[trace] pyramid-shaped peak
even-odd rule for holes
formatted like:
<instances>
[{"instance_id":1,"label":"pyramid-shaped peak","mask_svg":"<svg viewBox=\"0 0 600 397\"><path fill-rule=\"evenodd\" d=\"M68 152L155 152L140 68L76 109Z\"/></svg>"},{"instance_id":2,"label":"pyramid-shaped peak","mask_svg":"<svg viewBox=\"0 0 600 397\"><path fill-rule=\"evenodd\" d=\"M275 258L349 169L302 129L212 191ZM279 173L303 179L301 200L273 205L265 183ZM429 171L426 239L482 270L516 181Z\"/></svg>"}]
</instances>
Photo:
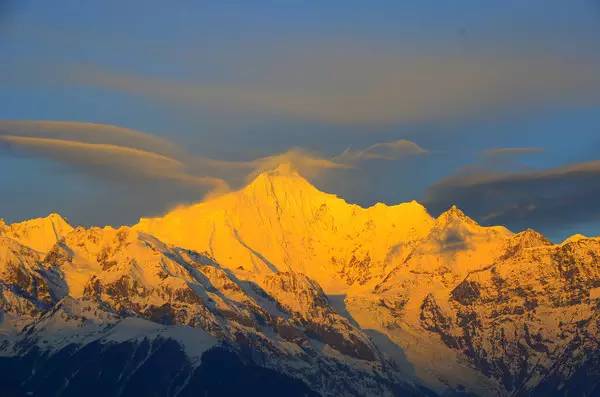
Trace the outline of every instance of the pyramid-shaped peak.
<instances>
[{"instance_id":1,"label":"pyramid-shaped peak","mask_svg":"<svg viewBox=\"0 0 600 397\"><path fill-rule=\"evenodd\" d=\"M465 216L464 212L458 208L454 203L446 212L450 214L455 214L458 216Z\"/></svg>"},{"instance_id":2,"label":"pyramid-shaped peak","mask_svg":"<svg viewBox=\"0 0 600 397\"><path fill-rule=\"evenodd\" d=\"M543 234L533 229L529 228L518 233L512 237L512 240L516 242L521 246L527 248L531 248L539 246L547 246L552 244Z\"/></svg>"},{"instance_id":3,"label":"pyramid-shaped peak","mask_svg":"<svg viewBox=\"0 0 600 397\"><path fill-rule=\"evenodd\" d=\"M70 226L66 219L59 214L53 212L44 217L33 218L12 224L12 226L30 226L46 224L52 224L58 226L65 226L70 228Z\"/></svg>"},{"instance_id":4,"label":"pyramid-shaped peak","mask_svg":"<svg viewBox=\"0 0 600 397\"><path fill-rule=\"evenodd\" d=\"M45 217L35 218L12 224L4 227L3 234L11 238L15 239L20 243L41 252L46 252L51 249L54 244L73 230L73 228L63 217L56 213L51 213Z\"/></svg>"},{"instance_id":5,"label":"pyramid-shaped peak","mask_svg":"<svg viewBox=\"0 0 600 397\"><path fill-rule=\"evenodd\" d=\"M269 192L278 191L288 191L292 192L300 190L304 190L317 191L317 188L312 185L307 179L302 176L292 164L287 162L280 164L274 168L263 172L257 175L243 190L247 192L250 191L265 190Z\"/></svg>"},{"instance_id":6,"label":"pyramid-shaped peak","mask_svg":"<svg viewBox=\"0 0 600 397\"><path fill-rule=\"evenodd\" d=\"M566 238L561 244L561 245L565 245L570 243L577 242L581 240L586 240L591 239L591 238L583 234L577 233Z\"/></svg>"},{"instance_id":7,"label":"pyramid-shaped peak","mask_svg":"<svg viewBox=\"0 0 600 397\"><path fill-rule=\"evenodd\" d=\"M56 224L67 225L69 225L68 221L62 216L60 214L56 213L51 213L44 219L46 219Z\"/></svg>"},{"instance_id":8,"label":"pyramid-shaped peak","mask_svg":"<svg viewBox=\"0 0 600 397\"><path fill-rule=\"evenodd\" d=\"M473 219L469 217L460 209L456 205L452 205L450 208L438 216L436 220L437 223L443 225L456 222L464 222L474 224L478 224Z\"/></svg>"}]
</instances>

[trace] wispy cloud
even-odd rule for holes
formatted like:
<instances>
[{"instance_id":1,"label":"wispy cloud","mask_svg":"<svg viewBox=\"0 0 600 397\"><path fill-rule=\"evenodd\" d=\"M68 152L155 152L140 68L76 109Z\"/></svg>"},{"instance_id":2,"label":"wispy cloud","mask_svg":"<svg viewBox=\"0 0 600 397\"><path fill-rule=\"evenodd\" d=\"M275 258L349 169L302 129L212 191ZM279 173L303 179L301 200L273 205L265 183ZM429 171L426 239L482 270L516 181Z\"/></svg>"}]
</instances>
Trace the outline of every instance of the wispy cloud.
<instances>
[{"instance_id":1,"label":"wispy cloud","mask_svg":"<svg viewBox=\"0 0 600 397\"><path fill-rule=\"evenodd\" d=\"M493 158L509 156L516 156L530 154L539 153L543 153L544 149L540 147L502 147L496 148L488 149L483 152L483 155L488 158Z\"/></svg>"},{"instance_id":2,"label":"wispy cloud","mask_svg":"<svg viewBox=\"0 0 600 397\"><path fill-rule=\"evenodd\" d=\"M404 157L414 155L422 155L429 152L413 142L408 140L401 139L393 141L374 144L366 148L357 150L347 149L342 153L334 158L336 160L345 163L354 163L367 160L386 160L390 161L397 160Z\"/></svg>"},{"instance_id":3,"label":"wispy cloud","mask_svg":"<svg viewBox=\"0 0 600 397\"><path fill-rule=\"evenodd\" d=\"M127 183L154 183L161 181L187 186L201 191L214 193L227 191L229 187L225 180L213 176L193 173L186 163L186 155L184 150L167 140L148 133L129 128L108 124L72 121L38 120L0 120L0 140L8 149L49 158L69 165L79 171L113 181L123 181Z\"/></svg>"},{"instance_id":4,"label":"wispy cloud","mask_svg":"<svg viewBox=\"0 0 600 397\"><path fill-rule=\"evenodd\" d=\"M454 175L439 182L430 187L426 196L426 205L436 213L453 204L457 204L486 224L505 224L518 229L530 226L558 230L580 223L600 220L600 201L596 198L600 197L600 160L569 165L541 170L504 173L479 171Z\"/></svg>"},{"instance_id":5,"label":"wispy cloud","mask_svg":"<svg viewBox=\"0 0 600 397\"><path fill-rule=\"evenodd\" d=\"M259 173L276 167L280 164L289 163L303 175L310 178L317 175L324 170L331 170L349 168L350 165L320 156L316 154L312 154L302 149L297 148L286 151L286 152L264 157L255 160L251 162L253 166L253 170L249 175L249 179Z\"/></svg>"},{"instance_id":6,"label":"wispy cloud","mask_svg":"<svg viewBox=\"0 0 600 397\"><path fill-rule=\"evenodd\" d=\"M109 144L90 143L59 139L5 135L0 135L0 141L10 146L16 146L20 150L54 159L71 165L80 170L111 179L132 181L157 180L168 180L184 184L221 191L228 190L227 183L220 178L196 176L188 173L184 164L178 160L160 154L139 149Z\"/></svg>"},{"instance_id":7,"label":"wispy cloud","mask_svg":"<svg viewBox=\"0 0 600 397\"><path fill-rule=\"evenodd\" d=\"M14 121L0 121L0 141L6 149L48 158L70 165L76 170L113 181L144 183L169 182L198 189L212 195L220 194L251 179L259 173L276 167L286 162L307 178L319 178L323 173L360 166L361 162L372 160L394 161L408 155L422 154L427 152L412 141L402 140L373 144L364 149L348 150L337 156L326 156L299 148L293 148L283 152L245 161L214 159L193 155L171 142L144 132L112 125L62 121Z\"/></svg>"},{"instance_id":8,"label":"wispy cloud","mask_svg":"<svg viewBox=\"0 0 600 397\"><path fill-rule=\"evenodd\" d=\"M145 132L119 126L108 124L73 121L43 120L0 120L0 135L15 135L29 137L51 138L91 143L102 143L137 148L163 154L176 153L180 150L169 141Z\"/></svg>"},{"instance_id":9,"label":"wispy cloud","mask_svg":"<svg viewBox=\"0 0 600 397\"><path fill-rule=\"evenodd\" d=\"M220 112L251 112L333 123L385 123L439 120L464 116L476 116L490 112L527 109L554 103L600 103L600 58L570 59L556 55L499 52L492 55L484 53L427 55L423 54L396 56L357 48L351 52L341 54L335 51L320 49L300 58L292 57L264 68L269 78L261 75L251 76L246 80L207 84L198 79L184 80L125 73L87 66L78 66L68 71L66 78L75 84L99 87L194 109L209 109Z\"/></svg>"}]
</instances>

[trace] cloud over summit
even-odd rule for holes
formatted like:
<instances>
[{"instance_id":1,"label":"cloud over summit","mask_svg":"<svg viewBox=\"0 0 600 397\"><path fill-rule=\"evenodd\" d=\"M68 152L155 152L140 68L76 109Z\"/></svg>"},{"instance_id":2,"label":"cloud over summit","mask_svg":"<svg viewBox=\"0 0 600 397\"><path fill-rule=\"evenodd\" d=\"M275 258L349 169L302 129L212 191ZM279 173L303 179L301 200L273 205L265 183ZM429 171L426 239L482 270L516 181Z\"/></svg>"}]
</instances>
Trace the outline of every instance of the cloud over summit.
<instances>
[{"instance_id":1,"label":"cloud over summit","mask_svg":"<svg viewBox=\"0 0 600 397\"><path fill-rule=\"evenodd\" d=\"M363 162L373 160L393 161L408 156L427 153L420 146L406 139L373 144L363 149L347 150L337 156L328 156L299 148L295 148L250 160L236 160L214 159L191 154L172 142L144 132L113 125L76 122L72 121L43 121L13 120L0 122L0 139L6 150L47 158L67 165L79 172L126 185L146 184L169 192L169 187L160 188L162 184L177 185L193 189L200 193L213 195L227 192L232 187L238 187L262 172L275 168L281 164L289 164L307 178L317 178L324 173L357 167Z\"/></svg>"}]
</instances>

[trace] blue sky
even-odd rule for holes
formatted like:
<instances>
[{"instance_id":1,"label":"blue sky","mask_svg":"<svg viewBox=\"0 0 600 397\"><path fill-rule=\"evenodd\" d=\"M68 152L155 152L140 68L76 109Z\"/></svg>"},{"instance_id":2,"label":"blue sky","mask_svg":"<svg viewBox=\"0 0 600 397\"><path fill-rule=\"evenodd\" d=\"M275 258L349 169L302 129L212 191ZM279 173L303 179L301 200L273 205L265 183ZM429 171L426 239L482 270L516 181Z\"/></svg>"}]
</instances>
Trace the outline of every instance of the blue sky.
<instances>
[{"instance_id":1,"label":"blue sky","mask_svg":"<svg viewBox=\"0 0 600 397\"><path fill-rule=\"evenodd\" d=\"M11 221L58 211L77 224L129 224L141 216L160 213L177 204L196 201L214 187L213 178L222 179L233 189L259 169L281 158L299 162L315 185L367 206L378 201L392 203L414 199L425 202L434 214L454 202L483 223L503 223L516 230L530 225L557 239L575 231L600 235L600 205L594 193L600 192L600 166L596 162L600 146L600 7L599 1L326 2L213 2L115 1L89 2L62 0L51 5L42 1L7 1L0 8L0 102L0 121L18 121L22 124L0 124L0 216ZM178 169L176 178L157 168L151 175L140 170L140 157L126 161L96 147L18 138L56 139L59 133L33 121L49 120L100 125L93 132L103 139L84 137L75 123L59 138L95 144L115 144L116 134L105 134L102 125L120 126L160 137L178 147L167 152L184 164L165 164ZM139 148L142 137L116 143ZM405 145L388 145L399 140L415 143L422 152ZM166 149L152 149L166 156Z\"/></svg>"}]
</instances>

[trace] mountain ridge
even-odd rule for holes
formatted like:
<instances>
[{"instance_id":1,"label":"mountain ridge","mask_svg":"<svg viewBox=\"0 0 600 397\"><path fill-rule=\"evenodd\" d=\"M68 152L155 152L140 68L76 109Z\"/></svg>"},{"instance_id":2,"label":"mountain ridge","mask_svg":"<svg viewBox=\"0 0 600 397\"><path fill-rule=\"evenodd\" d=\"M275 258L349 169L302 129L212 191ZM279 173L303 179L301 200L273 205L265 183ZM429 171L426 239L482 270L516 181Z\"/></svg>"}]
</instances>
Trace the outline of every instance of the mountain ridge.
<instances>
[{"instance_id":1,"label":"mountain ridge","mask_svg":"<svg viewBox=\"0 0 600 397\"><path fill-rule=\"evenodd\" d=\"M88 352L99 361L119 350L130 352L133 367L122 368L121 390L132 387L127 379L136 379L136 368L146 368L134 358L144 350L151 364L165 359L165 354L177 357L174 367L186 381L156 385L169 396L198 384L193 371L207 370L204 357L221 348L241 363L240 372L254 376L262 371L283 376L281 387L326 395L422 395L535 396L538 391L563 396L562 383L575 389L583 387L569 374L600 374L599 358L588 352L600 348L600 259L600 239L575 235L556 245L531 228L515 234L503 226L481 226L454 205L434 219L420 203L412 202L390 206L380 203L364 208L318 190L289 166L262 173L243 189L187 206L182 206L158 218L146 218L131 227L73 227L57 214L9 225L0 222L0 360L25 366L25 372L13 374L19 383L26 384L28 357L64 363L63 355L84 366L87 358L73 352ZM83 382L73 367L58 366L76 382ZM585 390L600 390L600 382ZM104 371L97 367L85 367L90 371Z\"/></svg>"},{"instance_id":2,"label":"mountain ridge","mask_svg":"<svg viewBox=\"0 0 600 397\"><path fill-rule=\"evenodd\" d=\"M362 266L364 271L370 270L378 274L384 272L393 247L418 239L426 235L434 221L423 205L415 201L390 205L379 203L365 208L348 202L333 194L321 192L288 165L259 175L244 188L207 201L178 208L158 218L143 218L132 228L148 232L169 243L207 253L234 271L238 271L239 263L256 263L255 269L246 269L255 272L292 269L303 272L315 279L328 291L339 292L368 283L373 276L352 274L346 267ZM219 251L218 240L226 240L227 253ZM376 247L366 251L365 246ZM306 267L307 263L315 268Z\"/></svg>"},{"instance_id":3,"label":"mountain ridge","mask_svg":"<svg viewBox=\"0 0 600 397\"><path fill-rule=\"evenodd\" d=\"M0 236L7 236L23 243L40 252L45 252L51 248L54 244L71 231L73 228L59 213L51 213L44 217L34 218L10 224L6 224L3 220L0 220Z\"/></svg>"}]
</instances>

